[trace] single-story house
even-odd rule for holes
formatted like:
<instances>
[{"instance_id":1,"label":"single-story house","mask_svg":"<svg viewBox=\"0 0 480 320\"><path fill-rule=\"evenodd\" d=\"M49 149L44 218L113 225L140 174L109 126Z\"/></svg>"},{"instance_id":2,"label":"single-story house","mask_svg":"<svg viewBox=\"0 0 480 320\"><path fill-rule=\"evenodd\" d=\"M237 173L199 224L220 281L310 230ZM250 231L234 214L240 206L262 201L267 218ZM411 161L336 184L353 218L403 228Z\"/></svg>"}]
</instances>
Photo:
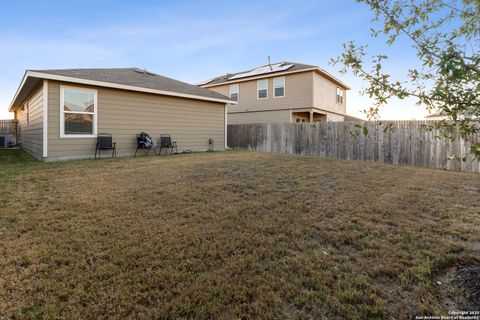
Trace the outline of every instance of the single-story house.
<instances>
[{"instance_id":1,"label":"single-story house","mask_svg":"<svg viewBox=\"0 0 480 320\"><path fill-rule=\"evenodd\" d=\"M157 141L161 134L170 134L177 143L179 150L205 151L209 146L209 139L213 139L215 149L220 150L226 147L227 104L233 103L230 98L216 92L136 68L115 68L105 69L27 70L9 108L18 122L17 142L28 152L40 160L49 161L90 158L94 156L97 133L110 133L117 144L117 155L122 156L133 155L137 146L136 135L142 132L146 132Z\"/></svg>"}]
</instances>

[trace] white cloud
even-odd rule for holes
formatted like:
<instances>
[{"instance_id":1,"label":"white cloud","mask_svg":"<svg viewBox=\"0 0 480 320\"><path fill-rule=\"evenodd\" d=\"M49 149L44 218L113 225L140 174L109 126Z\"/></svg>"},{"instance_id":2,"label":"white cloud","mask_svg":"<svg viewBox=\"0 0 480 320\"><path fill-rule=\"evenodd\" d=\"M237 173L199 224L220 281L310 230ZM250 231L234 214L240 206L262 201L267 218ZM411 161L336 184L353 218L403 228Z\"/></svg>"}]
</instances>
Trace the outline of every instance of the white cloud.
<instances>
[{"instance_id":1,"label":"white cloud","mask_svg":"<svg viewBox=\"0 0 480 320\"><path fill-rule=\"evenodd\" d=\"M246 46L257 43L263 43L271 41L294 39L308 36L316 32L311 29L281 26L283 21L291 16L283 13L279 14L272 13L271 15L251 15L247 17L235 18L211 18L184 17L168 15L162 15L155 18L155 22L137 23L110 26L89 31L75 30L72 35L75 38L86 39L94 43L101 43L115 49L116 52L128 53L146 50L150 54L157 54L163 57L189 55L202 51L223 47L232 48Z\"/></svg>"}]
</instances>

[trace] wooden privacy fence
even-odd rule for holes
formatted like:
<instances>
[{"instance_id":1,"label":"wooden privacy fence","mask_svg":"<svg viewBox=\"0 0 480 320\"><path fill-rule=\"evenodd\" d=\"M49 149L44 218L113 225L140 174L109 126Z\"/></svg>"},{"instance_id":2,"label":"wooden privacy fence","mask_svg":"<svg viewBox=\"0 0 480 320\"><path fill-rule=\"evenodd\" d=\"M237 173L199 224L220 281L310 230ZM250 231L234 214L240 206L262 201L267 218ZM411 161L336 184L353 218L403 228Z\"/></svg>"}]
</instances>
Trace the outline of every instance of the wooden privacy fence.
<instances>
[{"instance_id":1,"label":"wooden privacy fence","mask_svg":"<svg viewBox=\"0 0 480 320\"><path fill-rule=\"evenodd\" d=\"M15 133L16 131L17 120L0 120L0 133L11 134Z\"/></svg>"},{"instance_id":2,"label":"wooden privacy fence","mask_svg":"<svg viewBox=\"0 0 480 320\"><path fill-rule=\"evenodd\" d=\"M303 123L275 123L228 125L227 138L228 147L267 152L271 152L332 157L353 160L359 160L398 164L404 164L469 172L480 172L480 163L469 152L470 146L480 141L478 133L465 138L461 137L458 131L454 133L455 140L447 141L437 138L440 134L439 130L426 131L427 126L432 124L436 121L390 121L386 122L325 122ZM452 160L447 159L453 155L466 155L466 161ZM365 135L359 125L366 126L369 133ZM360 131L356 137L352 133Z\"/></svg>"}]
</instances>

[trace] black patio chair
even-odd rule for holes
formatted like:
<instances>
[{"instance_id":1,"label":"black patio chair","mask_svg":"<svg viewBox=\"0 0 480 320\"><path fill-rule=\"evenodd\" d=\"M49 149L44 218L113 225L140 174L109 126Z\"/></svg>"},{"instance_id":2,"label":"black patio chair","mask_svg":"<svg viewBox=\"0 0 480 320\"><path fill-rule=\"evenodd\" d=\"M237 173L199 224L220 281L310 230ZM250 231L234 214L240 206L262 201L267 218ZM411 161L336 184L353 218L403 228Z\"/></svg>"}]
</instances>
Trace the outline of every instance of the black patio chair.
<instances>
[{"instance_id":1,"label":"black patio chair","mask_svg":"<svg viewBox=\"0 0 480 320\"><path fill-rule=\"evenodd\" d=\"M169 149L171 150L170 154L173 154L173 149L175 149L175 152L178 153L177 145L176 141L172 141L171 136L167 134L162 134L160 137L160 148L159 155L161 155L161 152L163 148L167 149L167 155Z\"/></svg>"},{"instance_id":2,"label":"black patio chair","mask_svg":"<svg viewBox=\"0 0 480 320\"><path fill-rule=\"evenodd\" d=\"M140 149L145 151L145 156L148 156L149 151L153 149L155 156L156 154L156 144L150 137L147 133L142 132L141 134L137 134L136 136L137 142L137 148L135 152L134 156L135 158L137 153Z\"/></svg>"},{"instance_id":3,"label":"black patio chair","mask_svg":"<svg viewBox=\"0 0 480 320\"><path fill-rule=\"evenodd\" d=\"M116 158L116 142L112 142L112 135L108 133L101 133L97 135L97 139L94 159L98 158L97 157L97 153L98 153L98 157L101 158L101 150L112 150L112 158Z\"/></svg>"}]
</instances>

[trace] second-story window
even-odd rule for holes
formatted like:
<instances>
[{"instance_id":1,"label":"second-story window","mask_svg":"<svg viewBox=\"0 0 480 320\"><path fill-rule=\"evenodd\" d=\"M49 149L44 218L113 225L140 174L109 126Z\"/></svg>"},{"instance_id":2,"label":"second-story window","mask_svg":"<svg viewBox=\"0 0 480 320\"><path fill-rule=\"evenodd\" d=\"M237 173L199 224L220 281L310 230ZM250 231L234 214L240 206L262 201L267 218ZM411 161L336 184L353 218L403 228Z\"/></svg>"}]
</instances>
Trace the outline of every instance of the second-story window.
<instances>
[{"instance_id":1,"label":"second-story window","mask_svg":"<svg viewBox=\"0 0 480 320\"><path fill-rule=\"evenodd\" d=\"M285 95L285 77L276 77L278 78L274 78L274 97L284 97Z\"/></svg>"},{"instance_id":2,"label":"second-story window","mask_svg":"<svg viewBox=\"0 0 480 320\"><path fill-rule=\"evenodd\" d=\"M236 101L238 101L239 97L239 84L231 84L230 87L230 98Z\"/></svg>"},{"instance_id":3,"label":"second-story window","mask_svg":"<svg viewBox=\"0 0 480 320\"><path fill-rule=\"evenodd\" d=\"M262 80L258 80L257 83L257 98L260 99L267 99L268 97L268 80L266 79Z\"/></svg>"},{"instance_id":4,"label":"second-story window","mask_svg":"<svg viewBox=\"0 0 480 320\"><path fill-rule=\"evenodd\" d=\"M344 98L344 90L340 88L337 87L336 92L336 102L339 104L343 104Z\"/></svg>"}]
</instances>

